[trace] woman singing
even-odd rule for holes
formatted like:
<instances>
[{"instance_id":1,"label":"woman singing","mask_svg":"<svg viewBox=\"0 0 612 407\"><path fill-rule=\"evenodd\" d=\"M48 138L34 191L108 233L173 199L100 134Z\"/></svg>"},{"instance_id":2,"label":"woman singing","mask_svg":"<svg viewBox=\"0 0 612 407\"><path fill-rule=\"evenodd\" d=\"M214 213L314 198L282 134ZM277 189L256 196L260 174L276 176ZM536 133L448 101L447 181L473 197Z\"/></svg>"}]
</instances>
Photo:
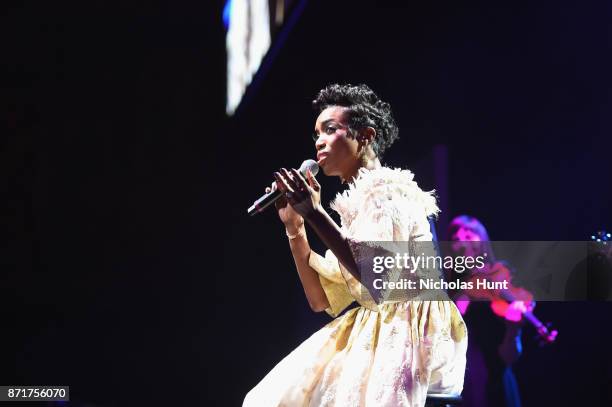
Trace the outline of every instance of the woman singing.
<instances>
[{"instance_id":1,"label":"woman singing","mask_svg":"<svg viewBox=\"0 0 612 407\"><path fill-rule=\"evenodd\" d=\"M285 196L277 202L278 215L285 226L289 244L305 294L314 312L325 311L335 319L311 336L275 366L246 396L243 407L305 406L358 406L371 407L423 406L428 392L458 394L462 390L466 360L467 332L462 317L451 300L374 301L361 284L359 266L360 247L370 241L432 241L427 217L439 212L433 193L420 190L409 170L393 169L381 165L380 157L398 136L398 129L392 116L389 104L382 101L367 86L331 85L320 91L313 103L319 114L314 125L318 163L325 175L339 177L341 182L348 184L348 189L336 197L330 207L340 215L341 227L337 225L321 205L321 187L310 172L305 178L295 170L279 169L273 188L279 188ZM324 257L311 250L306 233L305 222L328 248ZM355 300L360 305L340 315Z\"/></svg>"}]
</instances>

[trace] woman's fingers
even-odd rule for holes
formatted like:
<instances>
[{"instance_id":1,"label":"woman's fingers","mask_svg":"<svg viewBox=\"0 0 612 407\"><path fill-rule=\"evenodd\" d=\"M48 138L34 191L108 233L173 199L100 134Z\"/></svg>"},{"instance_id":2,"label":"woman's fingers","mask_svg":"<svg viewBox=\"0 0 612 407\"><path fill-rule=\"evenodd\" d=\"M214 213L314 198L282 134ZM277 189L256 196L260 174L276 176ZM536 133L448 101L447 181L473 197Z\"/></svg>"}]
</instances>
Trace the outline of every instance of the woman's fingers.
<instances>
[{"instance_id":1,"label":"woman's fingers","mask_svg":"<svg viewBox=\"0 0 612 407\"><path fill-rule=\"evenodd\" d=\"M277 190L278 189L276 181L273 181L270 187L266 187L265 189L265 193L268 194Z\"/></svg>"},{"instance_id":2,"label":"woman's fingers","mask_svg":"<svg viewBox=\"0 0 612 407\"><path fill-rule=\"evenodd\" d=\"M277 186L283 193L292 192L294 191L288 186L286 179L283 177L281 173L275 171L274 176L277 181Z\"/></svg>"},{"instance_id":3,"label":"woman's fingers","mask_svg":"<svg viewBox=\"0 0 612 407\"><path fill-rule=\"evenodd\" d=\"M291 172L294 178L294 179L296 186L296 190L308 189L307 188L308 185L302 175L296 170L291 168Z\"/></svg>"},{"instance_id":4,"label":"woman's fingers","mask_svg":"<svg viewBox=\"0 0 612 407\"><path fill-rule=\"evenodd\" d=\"M308 170L307 175L310 186L316 191L319 192L321 188L320 185L316 179L313 175L311 170Z\"/></svg>"},{"instance_id":5,"label":"woman's fingers","mask_svg":"<svg viewBox=\"0 0 612 407\"><path fill-rule=\"evenodd\" d=\"M288 186L294 191L295 191L300 189L297 184L295 179L285 168L281 168L281 170L282 174L287 182Z\"/></svg>"},{"instance_id":6,"label":"woman's fingers","mask_svg":"<svg viewBox=\"0 0 612 407\"><path fill-rule=\"evenodd\" d=\"M283 187L283 182L281 177L279 173L278 172L274 172L273 175L276 181L275 182L277 189L282 190L280 191L284 192Z\"/></svg>"}]
</instances>

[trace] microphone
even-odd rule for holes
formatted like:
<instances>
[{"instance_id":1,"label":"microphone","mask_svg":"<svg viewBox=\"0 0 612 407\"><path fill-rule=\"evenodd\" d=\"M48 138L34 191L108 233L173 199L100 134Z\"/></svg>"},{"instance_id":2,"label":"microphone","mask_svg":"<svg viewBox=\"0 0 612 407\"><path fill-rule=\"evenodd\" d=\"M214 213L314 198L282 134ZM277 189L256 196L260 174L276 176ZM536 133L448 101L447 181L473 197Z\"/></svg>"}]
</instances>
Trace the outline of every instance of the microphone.
<instances>
[{"instance_id":1,"label":"microphone","mask_svg":"<svg viewBox=\"0 0 612 407\"><path fill-rule=\"evenodd\" d=\"M248 210L248 214L252 216L256 215L264 210L282 196L282 191L277 189L264 195L254 202L254 203ZM303 161L298 171L306 178L308 170L311 171L313 176L316 176L319 170L318 163L311 159Z\"/></svg>"}]
</instances>

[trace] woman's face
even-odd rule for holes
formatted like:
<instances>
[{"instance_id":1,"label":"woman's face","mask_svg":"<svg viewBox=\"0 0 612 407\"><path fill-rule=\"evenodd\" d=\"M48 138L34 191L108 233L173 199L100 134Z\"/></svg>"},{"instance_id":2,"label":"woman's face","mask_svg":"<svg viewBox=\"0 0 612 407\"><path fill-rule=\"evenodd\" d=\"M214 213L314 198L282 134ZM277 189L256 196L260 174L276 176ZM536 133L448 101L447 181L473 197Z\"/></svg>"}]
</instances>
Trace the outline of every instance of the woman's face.
<instances>
[{"instance_id":1,"label":"woman's face","mask_svg":"<svg viewBox=\"0 0 612 407\"><path fill-rule=\"evenodd\" d=\"M317 161L326 176L339 176L346 180L348 174L354 173L356 168L359 164L359 142L349 133L347 108L339 106L332 106L323 110L319 115L315 124L315 136L316 140L315 145L317 152Z\"/></svg>"},{"instance_id":2,"label":"woman's face","mask_svg":"<svg viewBox=\"0 0 612 407\"><path fill-rule=\"evenodd\" d=\"M481 252L481 243L470 243L473 242L481 242L481 237L476 233L470 229L464 227L460 227L451 237L451 246L454 253L459 255L466 256L477 257Z\"/></svg>"}]
</instances>

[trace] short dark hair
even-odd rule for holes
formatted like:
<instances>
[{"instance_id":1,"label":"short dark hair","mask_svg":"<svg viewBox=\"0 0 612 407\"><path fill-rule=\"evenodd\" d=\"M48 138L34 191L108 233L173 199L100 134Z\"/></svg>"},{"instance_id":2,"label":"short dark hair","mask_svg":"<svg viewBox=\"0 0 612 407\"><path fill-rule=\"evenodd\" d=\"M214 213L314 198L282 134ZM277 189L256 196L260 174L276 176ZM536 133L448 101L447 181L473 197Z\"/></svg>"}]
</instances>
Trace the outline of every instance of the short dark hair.
<instances>
[{"instance_id":1,"label":"short dark hair","mask_svg":"<svg viewBox=\"0 0 612 407\"><path fill-rule=\"evenodd\" d=\"M377 95L366 85L362 84L355 86L348 84L332 84L319 91L318 95L312 103L314 109L320 112L331 106L342 106L348 108L349 116L349 126L354 130L360 130L366 127L371 127L375 129L376 135L372 145L375 154L380 158L388 147L398 138L398 128L392 115L391 108L389 104L379 99Z\"/></svg>"}]
</instances>

